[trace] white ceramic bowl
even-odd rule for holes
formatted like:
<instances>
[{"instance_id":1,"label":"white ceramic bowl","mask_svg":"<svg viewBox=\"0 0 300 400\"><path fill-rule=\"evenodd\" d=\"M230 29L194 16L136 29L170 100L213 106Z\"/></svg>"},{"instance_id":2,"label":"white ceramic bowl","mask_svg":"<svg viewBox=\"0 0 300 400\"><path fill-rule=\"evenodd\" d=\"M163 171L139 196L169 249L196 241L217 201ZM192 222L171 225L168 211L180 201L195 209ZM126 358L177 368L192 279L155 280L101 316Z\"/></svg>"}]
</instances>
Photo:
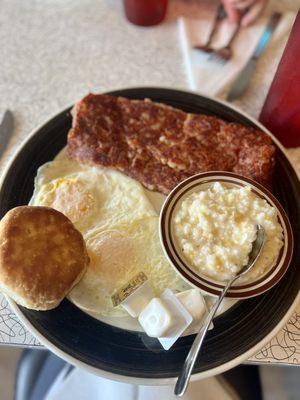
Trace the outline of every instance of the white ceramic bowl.
<instances>
[{"instance_id":1,"label":"white ceramic bowl","mask_svg":"<svg viewBox=\"0 0 300 400\"><path fill-rule=\"evenodd\" d=\"M253 281L234 285L228 292L226 297L237 298L237 299L248 298L258 295L268 290L272 287L282 278L288 267L292 258L293 246L293 235L289 220L284 210L278 201L266 188L252 180L239 175L228 172L214 172L201 173L193 176L182 182L173 189L165 201L160 214L160 221L159 226L160 234L160 238L165 254L171 264L184 279L193 286L198 288L205 293L212 295L219 295L224 286L223 282L217 281L206 275L198 273L191 267L176 244L174 236L172 220L174 212L183 199L187 195L200 189L206 189L214 183L219 182L229 186L241 187L242 186L251 186L251 190L258 196L266 200L269 204L277 209L278 215L278 220L282 227L283 233L283 245L277 259L265 274Z\"/></svg>"}]
</instances>

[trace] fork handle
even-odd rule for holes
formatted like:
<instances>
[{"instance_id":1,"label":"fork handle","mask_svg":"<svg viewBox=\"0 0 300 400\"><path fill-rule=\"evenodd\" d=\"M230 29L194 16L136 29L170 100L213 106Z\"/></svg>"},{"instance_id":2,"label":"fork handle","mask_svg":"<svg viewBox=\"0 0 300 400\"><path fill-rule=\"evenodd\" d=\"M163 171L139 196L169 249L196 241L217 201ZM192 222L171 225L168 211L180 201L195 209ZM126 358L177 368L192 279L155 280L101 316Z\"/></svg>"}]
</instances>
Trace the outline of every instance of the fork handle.
<instances>
[{"instance_id":1,"label":"fork handle","mask_svg":"<svg viewBox=\"0 0 300 400\"><path fill-rule=\"evenodd\" d=\"M213 26L208 38L205 46L208 47L209 47L214 36L217 30L219 21L221 21L226 16L224 8L222 4L218 7L213 24Z\"/></svg>"},{"instance_id":2,"label":"fork handle","mask_svg":"<svg viewBox=\"0 0 300 400\"><path fill-rule=\"evenodd\" d=\"M199 352L208 329L208 328L228 290L237 278L239 276L234 276L226 285L221 293L219 297L214 304L206 318L204 323L202 327L198 333L195 339L187 356L179 376L175 386L175 390L174 391L175 395L180 397L183 396L187 388L190 378L193 369Z\"/></svg>"},{"instance_id":3,"label":"fork handle","mask_svg":"<svg viewBox=\"0 0 300 400\"><path fill-rule=\"evenodd\" d=\"M230 47L240 30L241 26L240 23L238 23L234 31L228 41L225 47Z\"/></svg>"}]
</instances>

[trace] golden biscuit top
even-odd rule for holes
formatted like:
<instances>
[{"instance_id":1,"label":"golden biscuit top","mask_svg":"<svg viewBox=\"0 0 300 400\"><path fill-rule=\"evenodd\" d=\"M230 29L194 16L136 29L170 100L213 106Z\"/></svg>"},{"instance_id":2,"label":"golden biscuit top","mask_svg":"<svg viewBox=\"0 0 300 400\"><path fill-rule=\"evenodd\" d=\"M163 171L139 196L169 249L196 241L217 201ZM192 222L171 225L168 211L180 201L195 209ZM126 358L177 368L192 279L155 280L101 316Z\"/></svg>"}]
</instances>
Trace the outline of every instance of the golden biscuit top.
<instances>
[{"instance_id":1,"label":"golden biscuit top","mask_svg":"<svg viewBox=\"0 0 300 400\"><path fill-rule=\"evenodd\" d=\"M0 287L4 290L15 293L17 297L24 298L28 302L39 307L47 306L62 299L78 280L78 276L84 272L88 262L88 257L82 235L75 228L69 219L61 213L48 207L38 207L22 206L10 210L0 222Z\"/></svg>"}]
</instances>

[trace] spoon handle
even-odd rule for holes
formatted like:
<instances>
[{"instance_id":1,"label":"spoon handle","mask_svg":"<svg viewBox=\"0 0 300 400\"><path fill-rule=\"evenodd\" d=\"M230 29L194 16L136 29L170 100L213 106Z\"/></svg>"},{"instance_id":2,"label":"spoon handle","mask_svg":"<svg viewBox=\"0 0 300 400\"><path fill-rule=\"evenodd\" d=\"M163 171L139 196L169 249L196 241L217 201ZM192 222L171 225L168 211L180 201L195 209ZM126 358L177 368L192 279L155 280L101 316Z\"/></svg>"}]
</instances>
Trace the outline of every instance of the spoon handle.
<instances>
[{"instance_id":1,"label":"spoon handle","mask_svg":"<svg viewBox=\"0 0 300 400\"><path fill-rule=\"evenodd\" d=\"M176 384L174 392L177 396L181 397L185 392L188 385L193 368L196 360L209 326L214 316L228 290L237 277L235 277L227 283L219 297L214 304L206 318L192 345L184 364L181 371Z\"/></svg>"}]
</instances>

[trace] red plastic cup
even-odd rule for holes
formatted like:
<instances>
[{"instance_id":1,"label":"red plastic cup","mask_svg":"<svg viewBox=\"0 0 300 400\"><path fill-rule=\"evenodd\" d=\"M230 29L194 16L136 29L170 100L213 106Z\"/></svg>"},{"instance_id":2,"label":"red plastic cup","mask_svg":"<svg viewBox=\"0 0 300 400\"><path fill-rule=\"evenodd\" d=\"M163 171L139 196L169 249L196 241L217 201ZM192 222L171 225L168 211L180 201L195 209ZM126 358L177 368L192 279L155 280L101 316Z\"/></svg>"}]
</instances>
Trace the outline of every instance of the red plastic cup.
<instances>
[{"instance_id":1,"label":"red plastic cup","mask_svg":"<svg viewBox=\"0 0 300 400\"><path fill-rule=\"evenodd\" d=\"M168 0L123 0L124 5L125 15L130 22L136 25L145 26L150 26L158 24L164 19L167 10Z\"/></svg>"},{"instance_id":2,"label":"red plastic cup","mask_svg":"<svg viewBox=\"0 0 300 400\"><path fill-rule=\"evenodd\" d=\"M295 21L288 41L274 78L268 94L259 119L279 140L285 147L296 147L300 146L300 13L299 11Z\"/></svg>"}]
</instances>

